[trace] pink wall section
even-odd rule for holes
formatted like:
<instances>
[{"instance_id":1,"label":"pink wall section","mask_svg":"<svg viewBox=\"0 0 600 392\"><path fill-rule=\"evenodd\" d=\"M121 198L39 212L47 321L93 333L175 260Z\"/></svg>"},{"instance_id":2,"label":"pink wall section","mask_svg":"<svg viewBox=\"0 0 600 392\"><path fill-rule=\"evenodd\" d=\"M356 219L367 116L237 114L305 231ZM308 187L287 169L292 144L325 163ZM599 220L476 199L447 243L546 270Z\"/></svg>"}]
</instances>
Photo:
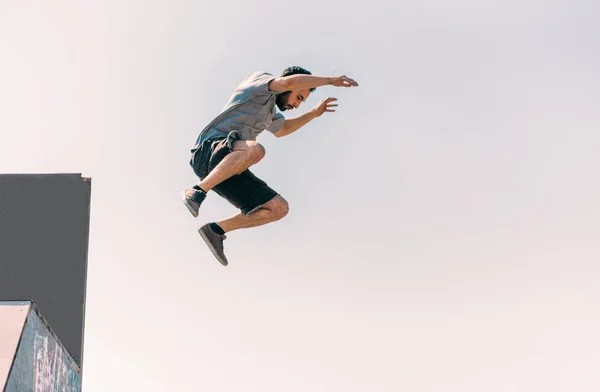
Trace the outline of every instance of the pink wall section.
<instances>
[{"instance_id":1,"label":"pink wall section","mask_svg":"<svg viewBox=\"0 0 600 392\"><path fill-rule=\"evenodd\" d=\"M0 390L4 389L13 359L15 355L20 336L29 312L30 304L26 302L20 302L14 301L6 302L0 301Z\"/></svg>"}]
</instances>

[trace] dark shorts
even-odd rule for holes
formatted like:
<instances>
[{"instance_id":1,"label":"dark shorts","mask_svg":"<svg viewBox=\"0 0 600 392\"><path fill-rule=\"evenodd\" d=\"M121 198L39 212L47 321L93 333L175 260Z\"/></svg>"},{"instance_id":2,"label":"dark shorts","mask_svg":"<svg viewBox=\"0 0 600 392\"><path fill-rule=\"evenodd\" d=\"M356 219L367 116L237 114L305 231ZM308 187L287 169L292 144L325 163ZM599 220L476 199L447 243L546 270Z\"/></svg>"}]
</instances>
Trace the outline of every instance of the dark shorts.
<instances>
[{"instance_id":1,"label":"dark shorts","mask_svg":"<svg viewBox=\"0 0 600 392\"><path fill-rule=\"evenodd\" d=\"M241 210L246 215L261 207L279 194L269 187L266 183L255 176L250 170L247 169L241 173L233 176L214 187L212 190ZM193 150L190 164L198 177L202 180L232 151L234 141L239 139L237 132L232 132L226 137L206 140Z\"/></svg>"}]
</instances>

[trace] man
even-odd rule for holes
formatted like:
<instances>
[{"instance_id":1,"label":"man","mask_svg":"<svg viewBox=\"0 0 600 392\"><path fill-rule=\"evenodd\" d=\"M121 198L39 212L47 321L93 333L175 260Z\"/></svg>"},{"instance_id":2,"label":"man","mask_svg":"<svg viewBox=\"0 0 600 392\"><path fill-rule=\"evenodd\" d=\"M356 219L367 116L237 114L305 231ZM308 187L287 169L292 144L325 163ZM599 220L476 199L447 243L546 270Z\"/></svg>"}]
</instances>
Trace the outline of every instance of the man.
<instances>
[{"instance_id":1,"label":"man","mask_svg":"<svg viewBox=\"0 0 600 392\"><path fill-rule=\"evenodd\" d=\"M223 221L207 223L199 229L199 233L221 265L229 265L224 250L223 242L226 238L225 233L238 229L258 226L279 220L288 213L288 202L250 171L249 167L259 162L265 155L265 148L256 141L257 136L266 129L279 138L291 134L325 112L334 112L336 98L326 98L306 114L287 120L282 114L277 112L275 106L281 111L297 109L317 87L328 85L339 87L359 86L355 81L345 76L333 77L314 76L304 68L294 66L286 69L279 78L264 72L254 72L241 82L220 114L204 128L198 137L192 152L190 164L201 182L182 193L183 202L194 217L198 217L198 209L211 189L242 211L238 214Z\"/></svg>"}]
</instances>

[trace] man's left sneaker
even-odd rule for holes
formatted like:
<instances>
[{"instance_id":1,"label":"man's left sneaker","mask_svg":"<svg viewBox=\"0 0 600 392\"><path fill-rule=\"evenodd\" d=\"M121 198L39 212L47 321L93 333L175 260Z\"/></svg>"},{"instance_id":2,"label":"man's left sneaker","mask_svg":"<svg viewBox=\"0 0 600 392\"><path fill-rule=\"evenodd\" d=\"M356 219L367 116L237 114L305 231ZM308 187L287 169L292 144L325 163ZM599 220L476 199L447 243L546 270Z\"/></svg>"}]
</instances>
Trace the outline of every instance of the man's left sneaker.
<instances>
[{"instance_id":1,"label":"man's left sneaker","mask_svg":"<svg viewBox=\"0 0 600 392\"><path fill-rule=\"evenodd\" d=\"M228 266L228 261L224 253L224 249L223 242L227 237L225 235L221 235L217 233L211 228L210 224L206 224L197 230L208 246L212 253L223 266Z\"/></svg>"},{"instance_id":2,"label":"man's left sneaker","mask_svg":"<svg viewBox=\"0 0 600 392\"><path fill-rule=\"evenodd\" d=\"M199 207L206 197L206 193L202 191L192 188L182 192L182 198L183 202L193 216L196 217L198 216Z\"/></svg>"}]
</instances>

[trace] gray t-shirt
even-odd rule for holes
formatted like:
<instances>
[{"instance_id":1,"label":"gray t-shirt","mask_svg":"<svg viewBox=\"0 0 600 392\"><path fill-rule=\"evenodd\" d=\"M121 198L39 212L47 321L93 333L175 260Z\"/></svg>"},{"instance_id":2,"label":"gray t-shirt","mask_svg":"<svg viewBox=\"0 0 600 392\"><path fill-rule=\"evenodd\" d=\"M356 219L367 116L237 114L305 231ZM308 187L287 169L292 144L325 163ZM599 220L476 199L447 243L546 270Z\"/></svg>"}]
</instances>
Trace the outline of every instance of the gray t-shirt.
<instances>
[{"instance_id":1,"label":"gray t-shirt","mask_svg":"<svg viewBox=\"0 0 600 392\"><path fill-rule=\"evenodd\" d=\"M285 120L284 116L276 110L275 100L278 92L270 91L268 87L269 82L276 77L266 72L254 72L245 78L235 90L222 112L205 127L198 137L196 147L206 139L225 136L232 131L237 131L243 140L256 140L257 136L266 129L274 134L283 127Z\"/></svg>"}]
</instances>

